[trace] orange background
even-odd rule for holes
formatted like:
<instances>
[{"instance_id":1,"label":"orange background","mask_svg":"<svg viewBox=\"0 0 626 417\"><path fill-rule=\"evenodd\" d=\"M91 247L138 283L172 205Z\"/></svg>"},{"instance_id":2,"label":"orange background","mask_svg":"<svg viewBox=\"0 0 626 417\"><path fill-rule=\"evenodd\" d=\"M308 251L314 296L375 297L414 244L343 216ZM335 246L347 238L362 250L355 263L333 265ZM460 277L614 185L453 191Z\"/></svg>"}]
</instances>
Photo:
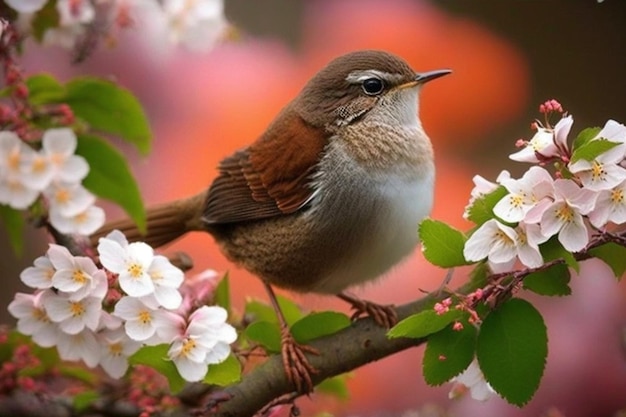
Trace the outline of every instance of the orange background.
<instances>
[{"instance_id":1,"label":"orange background","mask_svg":"<svg viewBox=\"0 0 626 417\"><path fill-rule=\"evenodd\" d=\"M310 76L336 55L356 49L384 49L404 57L417 71L451 67L455 73L426 86L421 97L421 117L436 149L437 178L434 217L466 230L469 226L461 218L476 173L493 180L501 168L520 173L525 167L507 160L517 138L532 135L528 127L540 102L554 97L575 114L575 132L591 124L603 124L610 116L626 123L623 99L626 94L623 78L624 58L614 55L626 51L621 0L592 1L508 2L506 8L493 2L476 2L475 7L459 6L450 1L441 2L442 7L419 1L298 1L279 9L280 1L234 2L226 7L228 16L240 27L241 39L220 45L208 55L177 52L168 57L157 56L132 36L125 35L115 50L102 50L81 66L71 67L64 51L29 49L24 61L29 71L50 71L64 78L83 73L110 76L136 93L145 105L155 132L154 153L143 159L128 144L119 144L128 154L148 204L191 195L207 187L216 173L215 166L225 156L253 141ZM528 297L545 316L551 345L546 372L538 393L526 408L519 410L498 399L483 404L467 399L447 401L448 387L428 388L421 377L421 349L414 349L357 370L349 381L351 400L345 403L313 396L299 402L307 415L327 408L337 415L377 416L398 415L435 403L459 416L539 416L553 407L568 416L609 415L626 406L626 363L621 340L626 324L625 285L616 285L607 268L589 261L583 265L582 278L572 280L574 296L565 298ZM359 291L362 296L383 303L404 303L438 287L446 272L428 265L418 252L382 280ZM207 268L230 272L235 307L241 309L247 296L265 297L257 279L230 264L217 249L210 236L199 234L186 237L166 250L182 250L192 255L198 272ZM0 265L7 273L3 279L17 279L20 270L45 250L40 236L33 232L25 259L15 261L6 251ZM345 305L324 297L299 296L297 301L310 310L330 308L346 311ZM118 208L108 205L110 219L122 215ZM461 284L466 278L458 271L452 285ZM597 33L587 29L590 22L596 22ZM259 28L258 21L273 21ZM589 38L570 39L564 34ZM260 16L260 10L274 17ZM603 44L611 50L597 50Z\"/></svg>"}]
</instances>

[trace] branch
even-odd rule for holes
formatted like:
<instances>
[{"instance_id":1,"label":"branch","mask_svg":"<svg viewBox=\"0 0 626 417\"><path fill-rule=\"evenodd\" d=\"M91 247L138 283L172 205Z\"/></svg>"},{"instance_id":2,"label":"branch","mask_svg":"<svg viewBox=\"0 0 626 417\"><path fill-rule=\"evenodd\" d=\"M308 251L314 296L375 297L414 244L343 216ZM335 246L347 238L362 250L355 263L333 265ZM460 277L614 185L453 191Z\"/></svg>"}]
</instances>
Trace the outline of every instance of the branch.
<instances>
[{"instance_id":1,"label":"branch","mask_svg":"<svg viewBox=\"0 0 626 417\"><path fill-rule=\"evenodd\" d=\"M311 342L310 345L320 352L320 356L308 355L309 361L319 372L313 376L313 383L317 384L330 377L339 375L393 354L424 343L426 339L395 338L390 340L386 335L387 330L377 325L369 317L358 320L348 327L337 333ZM235 417L252 416L275 399L292 394L293 389L284 372L280 355L274 355L250 373L239 383L228 387L221 391L213 404L209 401L210 412L207 414L212 417ZM432 293L418 300L398 307L397 312L400 320L431 307L437 297ZM459 293L466 294L474 290L477 285L470 283L458 289Z\"/></svg>"}]
</instances>

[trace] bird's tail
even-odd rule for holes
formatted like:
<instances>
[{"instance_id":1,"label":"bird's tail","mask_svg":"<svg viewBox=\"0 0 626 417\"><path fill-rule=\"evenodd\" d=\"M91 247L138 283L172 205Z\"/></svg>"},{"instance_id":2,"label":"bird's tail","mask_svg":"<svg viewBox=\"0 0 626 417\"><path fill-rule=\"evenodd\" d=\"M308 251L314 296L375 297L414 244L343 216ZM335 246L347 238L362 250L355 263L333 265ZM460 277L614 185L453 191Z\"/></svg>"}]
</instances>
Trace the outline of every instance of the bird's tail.
<instances>
[{"instance_id":1,"label":"bird's tail","mask_svg":"<svg viewBox=\"0 0 626 417\"><path fill-rule=\"evenodd\" d=\"M90 237L92 245L97 246L99 238L105 236L113 230L119 230L125 235L129 242L142 241L156 248L171 242L182 236L187 232L205 230L202 219L206 197L206 192L187 198L150 207L146 210L146 231L143 235L132 219L124 219L108 222Z\"/></svg>"}]
</instances>

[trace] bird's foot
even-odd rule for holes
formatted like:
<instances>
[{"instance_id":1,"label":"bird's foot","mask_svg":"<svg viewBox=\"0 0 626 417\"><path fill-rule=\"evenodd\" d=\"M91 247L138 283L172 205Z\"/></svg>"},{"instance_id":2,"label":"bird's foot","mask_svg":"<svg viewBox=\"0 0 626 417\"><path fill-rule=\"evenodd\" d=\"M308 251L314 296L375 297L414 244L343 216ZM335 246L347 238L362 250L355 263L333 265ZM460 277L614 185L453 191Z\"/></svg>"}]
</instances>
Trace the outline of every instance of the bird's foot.
<instances>
[{"instance_id":1,"label":"bird's foot","mask_svg":"<svg viewBox=\"0 0 626 417\"><path fill-rule=\"evenodd\" d=\"M312 375L318 373L318 370L313 367L309 362L305 354L307 353L317 355L319 355L319 351L311 346L299 344L293 337L287 326L281 329L281 352L284 369L289 380L295 387L299 393L307 394L313 391L314 385L312 379Z\"/></svg>"},{"instance_id":2,"label":"bird's foot","mask_svg":"<svg viewBox=\"0 0 626 417\"><path fill-rule=\"evenodd\" d=\"M388 329L394 326L398 321L397 314L394 305L382 305L343 293L341 293L337 296L351 305L354 312L351 317L353 321L365 315L370 317L379 325Z\"/></svg>"}]
</instances>

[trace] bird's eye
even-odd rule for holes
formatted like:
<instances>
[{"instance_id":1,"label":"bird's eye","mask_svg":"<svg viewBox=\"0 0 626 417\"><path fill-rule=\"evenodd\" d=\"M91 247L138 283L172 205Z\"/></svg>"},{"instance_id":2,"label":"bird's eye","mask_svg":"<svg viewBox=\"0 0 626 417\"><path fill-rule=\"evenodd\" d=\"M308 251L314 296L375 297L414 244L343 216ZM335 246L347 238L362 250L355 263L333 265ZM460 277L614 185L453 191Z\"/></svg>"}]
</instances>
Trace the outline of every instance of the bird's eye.
<instances>
[{"instance_id":1,"label":"bird's eye","mask_svg":"<svg viewBox=\"0 0 626 417\"><path fill-rule=\"evenodd\" d=\"M362 87L364 92L369 95L376 95L381 94L385 87L385 84L382 79L376 78L367 78L362 83Z\"/></svg>"}]
</instances>

